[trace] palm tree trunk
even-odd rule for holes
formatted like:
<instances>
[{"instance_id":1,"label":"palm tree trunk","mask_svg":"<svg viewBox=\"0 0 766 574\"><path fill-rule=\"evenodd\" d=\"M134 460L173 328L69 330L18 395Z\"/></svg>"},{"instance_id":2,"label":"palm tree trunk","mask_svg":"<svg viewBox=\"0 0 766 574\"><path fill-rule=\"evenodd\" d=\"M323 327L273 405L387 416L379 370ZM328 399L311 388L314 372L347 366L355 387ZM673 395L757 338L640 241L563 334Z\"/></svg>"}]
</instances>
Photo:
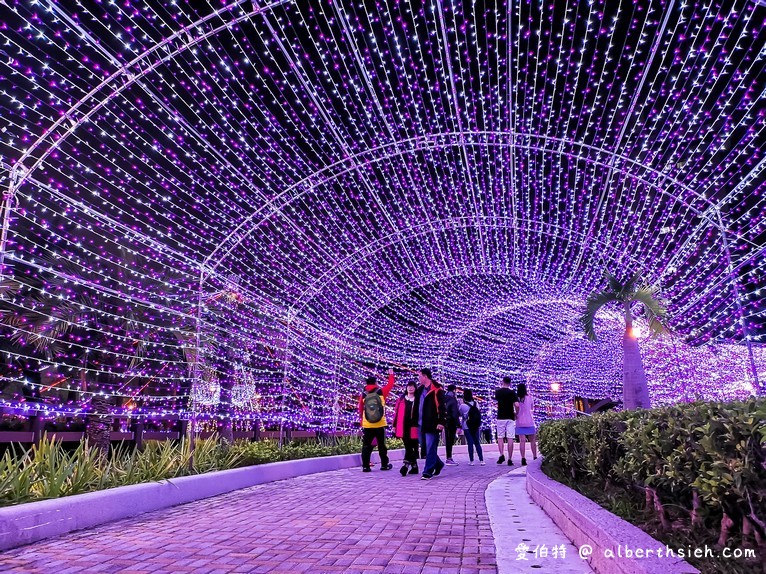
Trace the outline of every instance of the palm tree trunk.
<instances>
[{"instance_id":1,"label":"palm tree trunk","mask_svg":"<svg viewBox=\"0 0 766 574\"><path fill-rule=\"evenodd\" d=\"M108 399L104 395L94 394L91 400L91 413L87 416L86 437L87 443L89 447L97 451L102 460L107 460L110 444L110 436L113 419L110 412Z\"/></svg>"},{"instance_id":2,"label":"palm tree trunk","mask_svg":"<svg viewBox=\"0 0 766 574\"><path fill-rule=\"evenodd\" d=\"M633 334L632 315L630 309L630 302L624 303L626 328L623 340L623 408L629 410L640 408L651 408L649 396L647 381L637 340Z\"/></svg>"}]
</instances>

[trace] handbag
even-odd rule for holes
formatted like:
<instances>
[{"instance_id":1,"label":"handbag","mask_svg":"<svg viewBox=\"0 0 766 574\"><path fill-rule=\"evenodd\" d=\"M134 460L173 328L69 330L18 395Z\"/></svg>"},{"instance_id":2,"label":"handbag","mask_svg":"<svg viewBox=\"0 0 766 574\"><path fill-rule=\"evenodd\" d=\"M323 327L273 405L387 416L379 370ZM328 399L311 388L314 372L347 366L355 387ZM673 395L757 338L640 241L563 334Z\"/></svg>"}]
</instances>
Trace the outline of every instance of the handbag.
<instances>
[{"instance_id":1,"label":"handbag","mask_svg":"<svg viewBox=\"0 0 766 574\"><path fill-rule=\"evenodd\" d=\"M410 438L413 439L418 439L419 437L419 431L418 427L411 427L410 432Z\"/></svg>"}]
</instances>

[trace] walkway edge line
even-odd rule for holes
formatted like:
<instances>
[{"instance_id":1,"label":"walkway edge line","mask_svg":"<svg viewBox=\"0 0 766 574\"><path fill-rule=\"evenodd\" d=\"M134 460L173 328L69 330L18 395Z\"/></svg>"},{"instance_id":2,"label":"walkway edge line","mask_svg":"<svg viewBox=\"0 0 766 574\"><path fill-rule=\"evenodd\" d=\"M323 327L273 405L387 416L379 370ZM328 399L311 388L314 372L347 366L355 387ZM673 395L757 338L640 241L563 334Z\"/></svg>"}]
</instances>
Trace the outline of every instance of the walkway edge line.
<instances>
[{"instance_id":1,"label":"walkway edge line","mask_svg":"<svg viewBox=\"0 0 766 574\"><path fill-rule=\"evenodd\" d=\"M574 490L550 478L541 471L539 458L528 465L526 483L527 491L535 502L552 518L555 523L583 554L583 546L589 546L592 551L588 563L597 574L699 574L698 570L679 557L665 557L666 545L650 536L639 528L620 518ZM655 550L650 557L636 557L636 551L640 548L642 555L649 549ZM663 549L663 557L657 557L656 549ZM626 557L629 550L634 557Z\"/></svg>"},{"instance_id":2,"label":"walkway edge line","mask_svg":"<svg viewBox=\"0 0 766 574\"><path fill-rule=\"evenodd\" d=\"M362 466L360 453L278 462L182 477L150 483L124 486L49 500L37 501L9 507L0 508L0 551L28 544L48 538L157 510L202 499L261 484L311 474ZM398 451L389 451L395 456Z\"/></svg>"}]
</instances>

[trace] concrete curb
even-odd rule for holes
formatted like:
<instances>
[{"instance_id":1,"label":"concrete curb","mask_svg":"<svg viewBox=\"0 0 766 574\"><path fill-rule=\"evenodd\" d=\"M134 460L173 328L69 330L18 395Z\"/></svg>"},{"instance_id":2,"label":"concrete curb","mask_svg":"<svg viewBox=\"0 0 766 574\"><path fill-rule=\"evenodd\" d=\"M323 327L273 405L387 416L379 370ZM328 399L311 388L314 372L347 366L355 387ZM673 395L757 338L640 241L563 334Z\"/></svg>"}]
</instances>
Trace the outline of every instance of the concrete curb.
<instances>
[{"instance_id":1,"label":"concrete curb","mask_svg":"<svg viewBox=\"0 0 766 574\"><path fill-rule=\"evenodd\" d=\"M194 501L269 482L310 474L352 468L361 466L361 454L350 454L272 463L182 477L156 482L125 486L50 500L38 501L0 509L0 550L5 550L34 542L121 519ZM393 460L400 460L403 450L389 451ZM373 461L379 462L377 450L373 455Z\"/></svg>"},{"instance_id":2,"label":"concrete curb","mask_svg":"<svg viewBox=\"0 0 766 574\"><path fill-rule=\"evenodd\" d=\"M526 467L518 466L489 484L485 493L485 499L495 544L498 574L530 574L542 571L554 571L558 574L592 574L593 570L578 555L578 550L544 511L531 498L526 490Z\"/></svg>"},{"instance_id":3,"label":"concrete curb","mask_svg":"<svg viewBox=\"0 0 766 574\"><path fill-rule=\"evenodd\" d=\"M581 555L589 549L593 551L587 562L597 574L699 574L698 570L677 556L666 556L666 545L656 540L635 526L614 515L589 499L564 485L547 477L540 468L541 460L534 460L527 467L527 491L535 502L552 518L555 523L580 551ZM641 550L641 556L636 555L637 550ZM651 555L643 556L651 549ZM658 550L662 550L662 555L658 556ZM632 557L627 556L628 552L633 553Z\"/></svg>"}]
</instances>

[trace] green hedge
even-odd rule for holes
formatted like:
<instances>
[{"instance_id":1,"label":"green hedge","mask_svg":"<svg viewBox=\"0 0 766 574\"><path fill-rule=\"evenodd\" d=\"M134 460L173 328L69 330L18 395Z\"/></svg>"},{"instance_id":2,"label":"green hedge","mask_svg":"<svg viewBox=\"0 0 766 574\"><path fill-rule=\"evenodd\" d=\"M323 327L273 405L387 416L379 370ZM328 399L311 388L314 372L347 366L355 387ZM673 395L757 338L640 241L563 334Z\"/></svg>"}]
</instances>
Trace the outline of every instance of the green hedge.
<instances>
[{"instance_id":1,"label":"green hedge","mask_svg":"<svg viewBox=\"0 0 766 574\"><path fill-rule=\"evenodd\" d=\"M752 399L744 402L722 403L699 402L654 409L604 413L592 416L545 422L539 430L540 448L545 457L543 469L552 477L574 486L582 484L608 491L617 488L641 494L645 510L652 512L660 530L687 530L714 531L720 546L725 546L730 535L736 534L738 541L760 547L761 561L766 556L766 399Z\"/></svg>"},{"instance_id":2,"label":"green hedge","mask_svg":"<svg viewBox=\"0 0 766 574\"><path fill-rule=\"evenodd\" d=\"M149 441L141 451L123 445L112 450L108 460L101 460L97 452L81 443L76 450L70 452L62 447L61 443L45 438L38 446L28 449L15 446L6 451L0 461L0 506L54 498L120 486L148 482L213 471L287 460L356 453L361 452L361 439L357 437L342 437L323 440L313 440L285 444L281 450L276 441L238 441L227 447L221 446L215 439L197 440L192 458L188 442ZM390 449L403 448L402 440L388 438L387 445Z\"/></svg>"}]
</instances>

